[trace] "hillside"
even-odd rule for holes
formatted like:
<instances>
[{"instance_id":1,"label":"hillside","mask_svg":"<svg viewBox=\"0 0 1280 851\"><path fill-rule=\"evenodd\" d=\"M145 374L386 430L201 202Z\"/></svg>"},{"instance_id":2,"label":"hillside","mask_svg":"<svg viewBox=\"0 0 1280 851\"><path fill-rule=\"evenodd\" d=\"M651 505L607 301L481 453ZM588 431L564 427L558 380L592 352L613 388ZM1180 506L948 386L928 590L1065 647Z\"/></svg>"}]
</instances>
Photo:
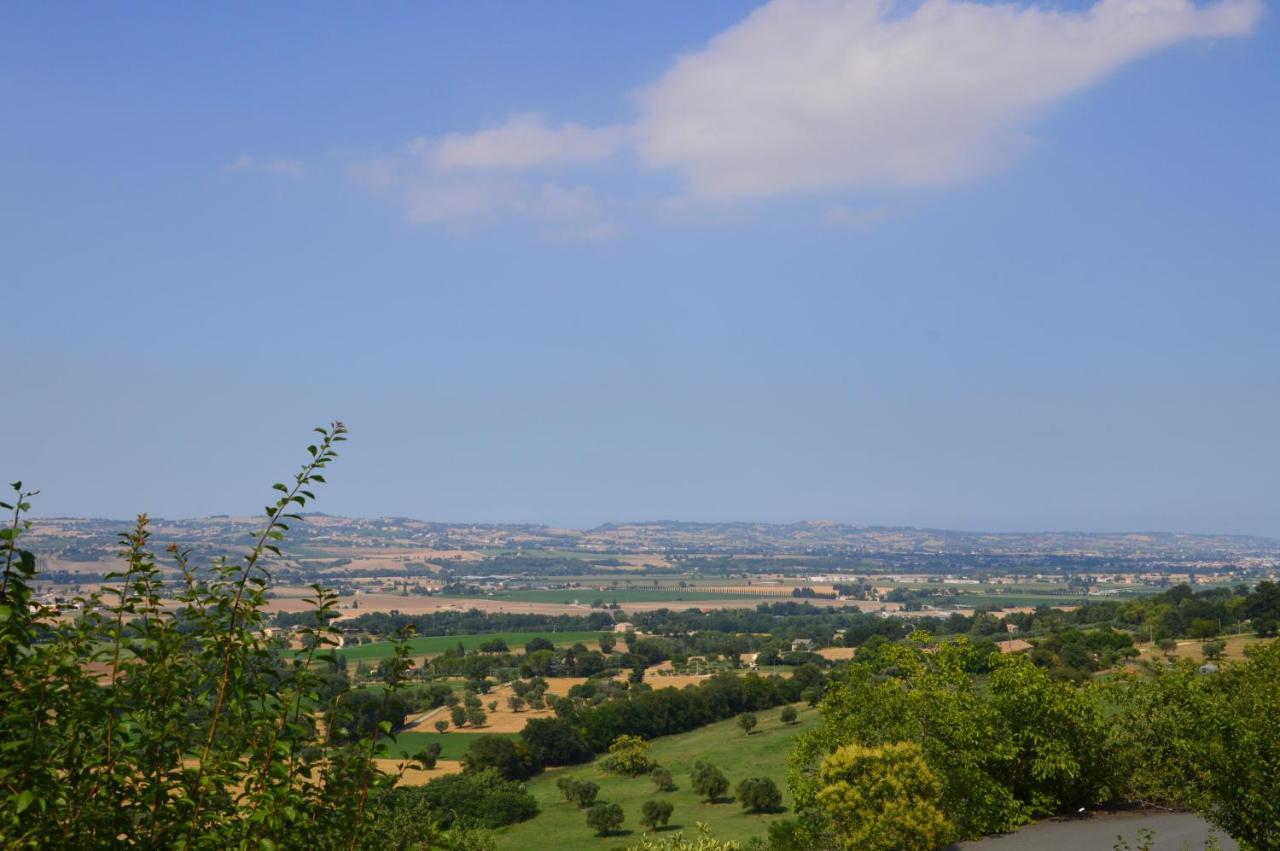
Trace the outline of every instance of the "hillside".
<instances>
[{"instance_id":1,"label":"hillside","mask_svg":"<svg viewBox=\"0 0 1280 851\"><path fill-rule=\"evenodd\" d=\"M743 839L764 833L769 822L788 813L747 815L736 801L705 805L690 789L689 770L695 759L705 759L718 767L728 778L733 789L742 778L763 776L772 778L784 792L784 808L791 804L785 790L786 759L795 735L818 722L818 711L804 706L795 725L786 726L779 719L780 708L757 713L759 724L754 733L746 737L733 719L716 723L686 734L661 737L651 742L650 756L673 773L677 789L659 794L647 777L626 778L604 772L599 759L588 765L547 771L527 784L542 810L533 820L510 827L498 835L498 851L513 851L546 846L548 837L554 836L557 851L590 851L623 847L638 840L644 831L639 822L644 801L657 798L672 802L674 810L668 832L674 833L678 826L691 832L696 822L706 823L719 839ZM624 834L600 838L586 825L585 812L564 801L555 781L566 775L600 784L599 802L620 804L625 813Z\"/></svg>"}]
</instances>

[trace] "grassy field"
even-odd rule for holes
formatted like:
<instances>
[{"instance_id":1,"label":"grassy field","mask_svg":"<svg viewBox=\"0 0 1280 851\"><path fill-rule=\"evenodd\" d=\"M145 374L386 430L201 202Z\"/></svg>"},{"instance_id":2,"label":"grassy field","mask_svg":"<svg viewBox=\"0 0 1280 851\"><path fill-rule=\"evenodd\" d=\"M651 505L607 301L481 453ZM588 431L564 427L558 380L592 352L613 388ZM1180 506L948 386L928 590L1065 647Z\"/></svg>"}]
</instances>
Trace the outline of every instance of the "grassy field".
<instances>
[{"instance_id":1,"label":"grassy field","mask_svg":"<svg viewBox=\"0 0 1280 851\"><path fill-rule=\"evenodd\" d=\"M421 751L429 744L435 742L440 744L442 748L440 759L459 760L480 733L471 733L448 732L443 734L420 732L406 732L397 734L394 741L386 740L388 747L387 756L393 758L408 758ZM495 733L495 735L507 738L515 738L519 734L513 733Z\"/></svg>"},{"instance_id":2,"label":"grassy field","mask_svg":"<svg viewBox=\"0 0 1280 851\"><path fill-rule=\"evenodd\" d=\"M460 643L468 650L478 649L480 645L500 637L514 650L522 648L524 644L536 637L543 637L557 645L571 645L578 642L585 643L598 640L601 632L581 631L577 632L513 632L444 636L430 636L411 639L408 643L411 655L435 655L455 647ZM394 644L389 641L346 647L338 652L350 663L379 660L393 655Z\"/></svg>"},{"instance_id":3,"label":"grassy field","mask_svg":"<svg viewBox=\"0 0 1280 851\"><path fill-rule=\"evenodd\" d=\"M799 723L789 727L778 721L779 709L758 713L759 725L753 736L745 736L732 718L689 733L653 739L650 756L672 771L678 789L658 794L647 777L624 778L603 772L598 761L589 765L546 771L527 785L542 810L533 820L504 829L497 837L499 851L508 851L553 846L559 851L593 851L625 847L638 841L643 832L640 821L642 802L659 796L675 805L669 832L675 832L676 826L692 833L696 822L705 822L718 838L742 840L764 832L769 821L786 816L788 812L748 816L737 802L704 805L690 789L689 768L697 758L706 759L721 769L731 782L731 791L742 778L770 776L784 792L784 808L791 804L785 792L785 761L795 735L817 723L817 711L806 707L800 709ZM625 813L624 834L599 839L587 825L584 812L565 802L554 783L566 774L600 784L599 801L620 804Z\"/></svg>"}]
</instances>

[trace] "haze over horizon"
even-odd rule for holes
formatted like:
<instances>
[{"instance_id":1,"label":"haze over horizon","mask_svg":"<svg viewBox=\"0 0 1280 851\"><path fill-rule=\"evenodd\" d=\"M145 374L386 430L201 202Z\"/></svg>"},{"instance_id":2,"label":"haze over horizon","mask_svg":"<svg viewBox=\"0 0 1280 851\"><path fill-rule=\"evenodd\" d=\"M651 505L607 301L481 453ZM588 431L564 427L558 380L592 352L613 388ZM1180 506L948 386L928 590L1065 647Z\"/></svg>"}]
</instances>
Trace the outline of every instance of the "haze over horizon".
<instances>
[{"instance_id":1,"label":"haze over horizon","mask_svg":"<svg viewBox=\"0 0 1280 851\"><path fill-rule=\"evenodd\" d=\"M411 7L353 18L337 5L106 8L11 5L0 11L0 253L7 411L0 429L0 475L40 489L35 516L115 517L253 514L300 461L310 428L339 416L353 431L315 507L328 514L468 522L538 522L584 528L628 517L801 520L990 531L1099 530L1279 535L1280 309L1280 25L1261 0L1059 0L1043 3L728 0L702 4Z\"/></svg>"}]
</instances>

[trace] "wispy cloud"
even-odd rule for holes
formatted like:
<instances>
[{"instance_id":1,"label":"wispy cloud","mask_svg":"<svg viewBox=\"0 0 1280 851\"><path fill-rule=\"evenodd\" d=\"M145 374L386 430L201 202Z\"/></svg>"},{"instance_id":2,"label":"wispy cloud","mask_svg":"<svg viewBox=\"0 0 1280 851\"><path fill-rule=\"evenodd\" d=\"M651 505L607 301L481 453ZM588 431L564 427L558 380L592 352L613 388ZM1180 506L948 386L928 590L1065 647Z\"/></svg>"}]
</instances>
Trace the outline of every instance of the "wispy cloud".
<instances>
[{"instance_id":1,"label":"wispy cloud","mask_svg":"<svg viewBox=\"0 0 1280 851\"><path fill-rule=\"evenodd\" d=\"M682 171L693 193L708 198L770 197L795 191L951 183L1006 166L1025 146L1029 122L1057 102L1096 83L1125 64L1185 40L1250 34L1262 14L1262 0L1224 0L1202 7L1185 0L1102 0L1080 12L1055 11L1042 6L927 0L903 17L889 0L774 0L677 63L641 96L640 151L650 165Z\"/></svg>"},{"instance_id":2,"label":"wispy cloud","mask_svg":"<svg viewBox=\"0 0 1280 851\"><path fill-rule=\"evenodd\" d=\"M1188 41L1249 35L1263 14L1263 0L1100 0L1085 8L1068 11L1024 2L989 3L967 0L772 0L695 51L674 61L664 74L636 94L637 116L629 126L555 122L538 113L519 113L490 128L416 138L383 155L351 164L347 172L360 184L401 204L407 221L430 225L516 219L598 237L618 230L612 210L621 205L599 189L612 176L638 168L682 174L686 189L681 203L717 206L805 193L821 196L827 210L818 217L826 225L867 229L888 215L857 203L832 205L832 194L848 199L866 191L957 183L1008 167L1030 146L1033 122L1052 107L1149 54ZM283 159L259 163L244 155L227 168L301 177L303 165Z\"/></svg>"},{"instance_id":3,"label":"wispy cloud","mask_svg":"<svg viewBox=\"0 0 1280 851\"><path fill-rule=\"evenodd\" d=\"M433 166L442 169L525 169L549 166L560 166L604 160L616 153L626 141L628 130L622 127L589 127L571 122L552 127L543 116L533 112L511 116L503 125L468 134L450 134L439 140L421 139L414 143Z\"/></svg>"}]
</instances>

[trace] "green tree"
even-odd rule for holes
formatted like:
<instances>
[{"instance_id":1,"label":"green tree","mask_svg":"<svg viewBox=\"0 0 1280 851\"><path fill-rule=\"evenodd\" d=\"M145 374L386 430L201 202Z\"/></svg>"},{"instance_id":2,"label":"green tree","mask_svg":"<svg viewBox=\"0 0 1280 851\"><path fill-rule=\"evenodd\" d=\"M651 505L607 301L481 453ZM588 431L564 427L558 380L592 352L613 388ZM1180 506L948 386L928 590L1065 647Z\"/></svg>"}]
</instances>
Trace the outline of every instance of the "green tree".
<instances>
[{"instance_id":1,"label":"green tree","mask_svg":"<svg viewBox=\"0 0 1280 851\"><path fill-rule=\"evenodd\" d=\"M714 804L729 789L729 781L717 767L703 760L696 760L691 770L691 788L701 799Z\"/></svg>"},{"instance_id":2,"label":"green tree","mask_svg":"<svg viewBox=\"0 0 1280 851\"><path fill-rule=\"evenodd\" d=\"M798 714L794 706L788 705L783 708L779 717L784 724L791 725L797 722Z\"/></svg>"},{"instance_id":3,"label":"green tree","mask_svg":"<svg viewBox=\"0 0 1280 851\"><path fill-rule=\"evenodd\" d=\"M610 746L608 755L603 762L604 767L611 772L632 777L647 773L656 765L648 756L648 743L639 736L625 734L616 738Z\"/></svg>"},{"instance_id":4,"label":"green tree","mask_svg":"<svg viewBox=\"0 0 1280 851\"><path fill-rule=\"evenodd\" d=\"M667 825L673 812L673 806L669 801L661 800L649 800L643 803L641 823L647 830L655 830Z\"/></svg>"},{"instance_id":5,"label":"green tree","mask_svg":"<svg viewBox=\"0 0 1280 851\"><path fill-rule=\"evenodd\" d=\"M941 785L924 760L920 747L912 742L869 748L857 745L845 745L823 760L819 773L818 807L832 826L842 848L861 851L932 851L945 845L951 836L950 827L941 809Z\"/></svg>"},{"instance_id":6,"label":"green tree","mask_svg":"<svg viewBox=\"0 0 1280 851\"><path fill-rule=\"evenodd\" d=\"M738 717L737 724L743 731L745 735L750 735L758 723L757 717L752 713L744 713Z\"/></svg>"},{"instance_id":7,"label":"green tree","mask_svg":"<svg viewBox=\"0 0 1280 851\"><path fill-rule=\"evenodd\" d=\"M469 725L476 728L484 726L487 720L487 715L485 711L478 707L474 707L467 710L465 714L466 720Z\"/></svg>"},{"instance_id":8,"label":"green tree","mask_svg":"<svg viewBox=\"0 0 1280 851\"><path fill-rule=\"evenodd\" d=\"M99 590L82 598L82 614L71 619L38 604L32 590L38 578L35 555L21 546L32 494L19 483L0 509L12 513L12 522L0 532L0 762L0 833L7 847L103 848L115 846L121 836L144 848L355 847L368 838L376 806L396 782L374 762L391 720L353 731L354 721L338 712L320 716L340 704L347 682L331 678L338 594L313 585L313 617L302 628L302 652L285 651L265 634L269 572L297 512L312 503L347 429L334 422L307 451L307 461L293 477L272 485L275 495L243 553L201 565L181 545L168 546L169 577L157 565L146 514L120 540L121 564ZM384 708L399 700L411 664L403 632L388 664L382 666Z\"/></svg>"},{"instance_id":9,"label":"green tree","mask_svg":"<svg viewBox=\"0 0 1280 851\"><path fill-rule=\"evenodd\" d=\"M449 721L442 719L435 721L433 725L437 732L442 734L449 728Z\"/></svg>"},{"instance_id":10,"label":"green tree","mask_svg":"<svg viewBox=\"0 0 1280 851\"><path fill-rule=\"evenodd\" d=\"M1204 642L1201 647L1201 651L1204 658L1208 661L1215 661L1221 659L1225 651L1226 643L1221 640L1210 640Z\"/></svg>"},{"instance_id":11,"label":"green tree","mask_svg":"<svg viewBox=\"0 0 1280 851\"><path fill-rule=\"evenodd\" d=\"M782 797L780 791L772 779L764 777L747 778L739 782L736 791L737 798L743 808L752 812L770 812L778 810L781 806Z\"/></svg>"},{"instance_id":12,"label":"green tree","mask_svg":"<svg viewBox=\"0 0 1280 851\"><path fill-rule=\"evenodd\" d=\"M471 736L472 740L462 759L463 768L468 771L477 771L492 768L507 780L525 780L535 775L541 768L523 741L492 735Z\"/></svg>"},{"instance_id":13,"label":"green tree","mask_svg":"<svg viewBox=\"0 0 1280 851\"><path fill-rule=\"evenodd\" d=\"M669 769L662 766L655 766L650 773L650 778L654 785L657 791L662 792L670 791L675 788L673 776Z\"/></svg>"},{"instance_id":14,"label":"green tree","mask_svg":"<svg viewBox=\"0 0 1280 851\"><path fill-rule=\"evenodd\" d=\"M600 803L592 806L587 812L586 818L588 826L595 830L598 836L607 836L619 830L624 822L624 814L622 809L618 804Z\"/></svg>"},{"instance_id":15,"label":"green tree","mask_svg":"<svg viewBox=\"0 0 1280 851\"><path fill-rule=\"evenodd\" d=\"M452 723L456 727L461 727L467 722L467 710L462 704L455 704L450 711Z\"/></svg>"}]
</instances>

